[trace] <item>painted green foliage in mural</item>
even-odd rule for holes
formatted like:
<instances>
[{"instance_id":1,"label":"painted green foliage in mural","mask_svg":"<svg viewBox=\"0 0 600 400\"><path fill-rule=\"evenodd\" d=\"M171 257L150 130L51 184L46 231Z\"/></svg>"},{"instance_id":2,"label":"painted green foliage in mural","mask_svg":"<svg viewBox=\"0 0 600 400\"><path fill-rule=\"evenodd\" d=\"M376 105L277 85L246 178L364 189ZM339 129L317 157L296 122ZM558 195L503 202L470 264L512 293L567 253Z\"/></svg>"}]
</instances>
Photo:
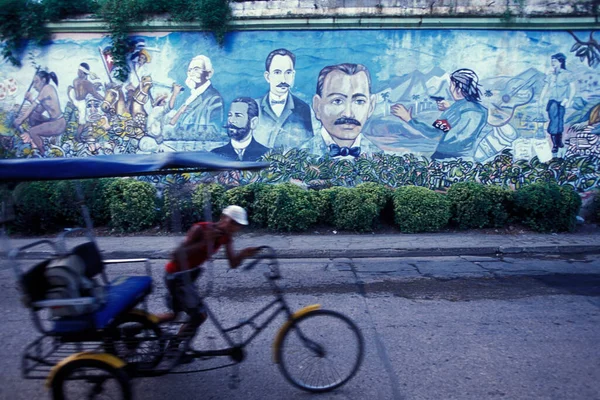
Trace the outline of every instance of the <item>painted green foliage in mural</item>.
<instances>
[{"instance_id":1,"label":"painted green foliage in mural","mask_svg":"<svg viewBox=\"0 0 600 400\"><path fill-rule=\"evenodd\" d=\"M399 156L383 154L365 156L355 161L338 161L328 157L314 157L300 150L286 153L269 153L264 158L271 163L271 168L258 172L225 172L215 175L208 174L201 177L202 181L215 181L226 186L254 183L279 183L296 180L314 188L320 188L332 186L353 186L366 182L376 182L392 187L408 185L423 186L432 189L446 189L454 183L471 181L517 189L522 186L540 181L556 182L562 185L570 185L579 190L584 191L599 186L600 158L582 156L563 159L558 157L547 163L540 163L536 157L530 161L522 160L514 161L510 151L506 151L487 162L480 163L458 159L445 162L432 161L423 156L419 158L411 154Z\"/></svg>"}]
</instances>

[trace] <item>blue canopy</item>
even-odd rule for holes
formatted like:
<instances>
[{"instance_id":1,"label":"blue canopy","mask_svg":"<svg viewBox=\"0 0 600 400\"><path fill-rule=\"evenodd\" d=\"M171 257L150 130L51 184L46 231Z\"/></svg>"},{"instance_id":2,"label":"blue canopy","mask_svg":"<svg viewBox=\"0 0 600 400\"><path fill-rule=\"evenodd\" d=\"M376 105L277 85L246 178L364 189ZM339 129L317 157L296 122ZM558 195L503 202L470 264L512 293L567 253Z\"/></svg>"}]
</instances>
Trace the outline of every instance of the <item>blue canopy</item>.
<instances>
[{"instance_id":1,"label":"blue canopy","mask_svg":"<svg viewBox=\"0 0 600 400\"><path fill-rule=\"evenodd\" d=\"M262 162L251 162L231 161L209 152L199 151L195 152L168 152L143 155L139 154L123 154L82 157L58 158L34 158L0 159L0 181L27 181L58 180L115 177L171 174L176 173L234 170L255 170L268 167L270 163Z\"/></svg>"}]
</instances>

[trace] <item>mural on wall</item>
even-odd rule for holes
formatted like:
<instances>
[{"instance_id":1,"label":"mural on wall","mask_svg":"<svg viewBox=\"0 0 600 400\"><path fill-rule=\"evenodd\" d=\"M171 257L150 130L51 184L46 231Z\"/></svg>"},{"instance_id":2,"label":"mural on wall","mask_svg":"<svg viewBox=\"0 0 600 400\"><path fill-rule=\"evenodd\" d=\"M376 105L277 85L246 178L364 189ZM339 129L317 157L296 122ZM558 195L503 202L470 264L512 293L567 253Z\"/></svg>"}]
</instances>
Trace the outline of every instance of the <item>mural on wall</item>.
<instances>
[{"instance_id":1,"label":"mural on wall","mask_svg":"<svg viewBox=\"0 0 600 400\"><path fill-rule=\"evenodd\" d=\"M0 70L0 157L64 157L102 154L205 150L233 159L248 160L266 159L280 166L293 159L296 166L312 162L299 176L301 180L325 179L323 163L336 163L356 171L366 162L411 164L422 163L429 173L442 176L428 185L434 187L455 181L454 168L469 163L463 175L483 180L478 172L471 176L468 171L501 162L531 167L567 162L596 166L600 152L600 91L597 67L600 57L592 32L542 31L359 30L333 31L285 31L233 32L222 49L207 35L192 32L144 33L131 37L130 66L132 71L127 82L118 82L112 75L112 59L106 38L85 34L58 35L50 46L29 49L30 59L19 69L3 63ZM597 187L598 176L573 172L578 188ZM377 179L385 181L385 171L381 170Z\"/></svg>"}]
</instances>

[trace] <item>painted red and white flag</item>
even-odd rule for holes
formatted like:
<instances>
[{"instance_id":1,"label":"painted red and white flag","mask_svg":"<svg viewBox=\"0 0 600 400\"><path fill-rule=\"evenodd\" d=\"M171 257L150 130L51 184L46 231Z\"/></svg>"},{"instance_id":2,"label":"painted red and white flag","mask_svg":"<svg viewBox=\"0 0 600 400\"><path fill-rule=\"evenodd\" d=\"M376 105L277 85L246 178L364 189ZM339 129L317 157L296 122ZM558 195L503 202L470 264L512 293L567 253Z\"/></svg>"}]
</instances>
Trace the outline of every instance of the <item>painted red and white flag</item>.
<instances>
[{"instance_id":1,"label":"painted red and white flag","mask_svg":"<svg viewBox=\"0 0 600 400\"><path fill-rule=\"evenodd\" d=\"M114 65L114 60L112 56L112 51L111 53L110 47L106 47L101 51L106 68L109 73L111 73Z\"/></svg>"}]
</instances>

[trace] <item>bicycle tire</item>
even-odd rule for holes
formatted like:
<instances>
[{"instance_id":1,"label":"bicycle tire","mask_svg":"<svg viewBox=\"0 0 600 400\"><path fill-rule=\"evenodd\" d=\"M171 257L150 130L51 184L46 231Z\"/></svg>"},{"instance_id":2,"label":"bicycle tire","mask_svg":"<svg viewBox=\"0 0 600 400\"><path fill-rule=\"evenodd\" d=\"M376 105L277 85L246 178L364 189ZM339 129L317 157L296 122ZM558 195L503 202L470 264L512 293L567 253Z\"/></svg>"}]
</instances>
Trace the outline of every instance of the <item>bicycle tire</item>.
<instances>
[{"instance_id":1,"label":"bicycle tire","mask_svg":"<svg viewBox=\"0 0 600 400\"><path fill-rule=\"evenodd\" d=\"M364 353L364 339L359 329L351 319L340 313L328 310L316 310L300 317L292 322L284 331L280 346L277 350L278 364L283 376L293 385L303 390L315 393L331 391L345 384L356 374L362 362ZM308 355L303 355L301 362L308 362L305 366L299 365L292 365L292 347L296 347ZM348 353L349 348L354 354L350 355L348 365L342 365L345 372L339 373L337 369L333 364L338 358L345 357L344 353ZM315 373L307 370L312 367L326 367ZM317 378L315 383L307 382L310 377ZM341 357L333 352L341 350ZM334 379L330 382L325 381L329 377Z\"/></svg>"},{"instance_id":2,"label":"bicycle tire","mask_svg":"<svg viewBox=\"0 0 600 400\"><path fill-rule=\"evenodd\" d=\"M55 377L52 383L52 388L53 400L83 400L87 397L82 396L81 385L77 382L78 387L73 386L78 394L70 395L65 395L65 384L70 381L86 381L89 383L94 380L98 381L102 379L101 386L109 379L104 379L102 375L93 375L89 371L95 369L103 372L116 381L116 385L117 389L120 393L120 399L125 400L131 400L133 397L133 393L129 383L130 379L123 369L119 368L115 368L103 361L86 359L71 362L61 368ZM97 395L103 394L101 393L95 393L93 397L91 391L87 398L89 399L95 399ZM81 374L85 373L85 375L76 376L77 371ZM96 385L93 390L97 391L99 389ZM110 398L115 399L112 395Z\"/></svg>"}]
</instances>

